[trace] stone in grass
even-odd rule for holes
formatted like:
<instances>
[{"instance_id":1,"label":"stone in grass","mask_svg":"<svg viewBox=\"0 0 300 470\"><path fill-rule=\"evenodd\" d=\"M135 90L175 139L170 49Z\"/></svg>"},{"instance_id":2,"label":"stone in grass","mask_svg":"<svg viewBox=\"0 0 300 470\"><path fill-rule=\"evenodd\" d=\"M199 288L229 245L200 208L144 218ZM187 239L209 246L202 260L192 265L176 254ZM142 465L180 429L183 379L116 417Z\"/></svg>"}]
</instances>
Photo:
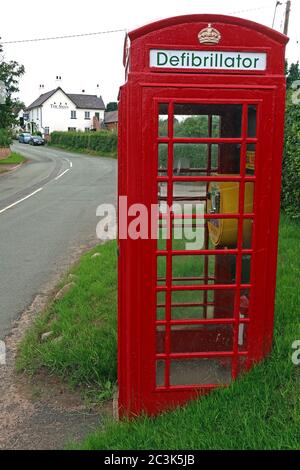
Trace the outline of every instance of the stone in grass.
<instances>
[{"instance_id":1,"label":"stone in grass","mask_svg":"<svg viewBox=\"0 0 300 470\"><path fill-rule=\"evenodd\" d=\"M54 338L52 341L52 343L56 343L55 344L59 343L63 340L63 336L61 336Z\"/></svg>"},{"instance_id":2,"label":"stone in grass","mask_svg":"<svg viewBox=\"0 0 300 470\"><path fill-rule=\"evenodd\" d=\"M71 273L68 275L68 279L71 281L75 281L78 280L79 277L77 277L79 276Z\"/></svg>"},{"instance_id":3,"label":"stone in grass","mask_svg":"<svg viewBox=\"0 0 300 470\"><path fill-rule=\"evenodd\" d=\"M91 257L91 259L93 259L101 256L101 254L99 253L94 253Z\"/></svg>"},{"instance_id":4,"label":"stone in grass","mask_svg":"<svg viewBox=\"0 0 300 470\"><path fill-rule=\"evenodd\" d=\"M45 342L46 341L53 335L53 331L48 331L50 332L46 332L41 335L41 342Z\"/></svg>"},{"instance_id":5,"label":"stone in grass","mask_svg":"<svg viewBox=\"0 0 300 470\"><path fill-rule=\"evenodd\" d=\"M58 291L55 297L55 300L58 300L64 297L69 290L75 286L77 285L73 282L69 282L71 283L66 284L63 288Z\"/></svg>"}]
</instances>

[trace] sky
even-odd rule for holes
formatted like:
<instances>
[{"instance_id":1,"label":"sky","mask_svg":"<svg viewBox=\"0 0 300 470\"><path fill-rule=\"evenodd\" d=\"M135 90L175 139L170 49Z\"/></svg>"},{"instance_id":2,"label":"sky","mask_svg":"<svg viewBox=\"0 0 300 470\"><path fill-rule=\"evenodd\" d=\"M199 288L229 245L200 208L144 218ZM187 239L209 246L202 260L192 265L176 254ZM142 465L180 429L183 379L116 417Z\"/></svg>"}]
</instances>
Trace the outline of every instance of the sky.
<instances>
[{"instance_id":1,"label":"sky","mask_svg":"<svg viewBox=\"0 0 300 470\"><path fill-rule=\"evenodd\" d=\"M187 14L212 13L229 14L272 26L276 0L212 0L208 1L194 0L152 0L148 2L132 0L91 0L85 1L52 0L46 3L42 0L15 0L11 2L1 2L0 15L0 34L4 50L3 54L6 61L15 60L25 66L26 73L21 80L19 97L27 106L41 94L39 85L44 84L44 93L57 87L56 76L62 76L61 86L68 93L80 93L84 89L86 93L97 94L97 83L105 103L117 100L119 86L124 83L124 73L122 59L125 31L86 37L14 44L3 44L8 41L49 37L123 29L129 31L158 19ZM290 42L287 48L287 57L290 62L300 61L300 33L297 29L300 21L300 0L292 0L292 8L289 33ZM282 0L283 5L278 7L274 28L282 32L286 0Z\"/></svg>"}]
</instances>

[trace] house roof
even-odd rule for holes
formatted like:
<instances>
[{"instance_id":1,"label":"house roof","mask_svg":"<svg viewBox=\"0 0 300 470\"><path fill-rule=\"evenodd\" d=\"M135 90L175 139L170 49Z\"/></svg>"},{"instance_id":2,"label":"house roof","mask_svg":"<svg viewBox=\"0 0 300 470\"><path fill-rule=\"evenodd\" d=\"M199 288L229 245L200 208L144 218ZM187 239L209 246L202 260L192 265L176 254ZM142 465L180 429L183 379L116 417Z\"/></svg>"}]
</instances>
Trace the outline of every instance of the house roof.
<instances>
[{"instance_id":1,"label":"house roof","mask_svg":"<svg viewBox=\"0 0 300 470\"><path fill-rule=\"evenodd\" d=\"M118 110L114 111L105 112L104 118L104 122L107 123L117 123L118 121Z\"/></svg>"},{"instance_id":2,"label":"house roof","mask_svg":"<svg viewBox=\"0 0 300 470\"><path fill-rule=\"evenodd\" d=\"M77 108L86 109L105 109L105 106L102 97L97 97L96 95L78 94L67 94L68 97L74 102L77 107Z\"/></svg>"},{"instance_id":3,"label":"house roof","mask_svg":"<svg viewBox=\"0 0 300 470\"><path fill-rule=\"evenodd\" d=\"M97 97L96 95L78 94L68 94L60 87L57 88L41 95L32 103L25 109L28 110L33 109L33 108L41 106L53 95L59 90L60 90L74 103L77 108L84 109L95 109L100 110L105 109L105 106L102 97Z\"/></svg>"}]
</instances>

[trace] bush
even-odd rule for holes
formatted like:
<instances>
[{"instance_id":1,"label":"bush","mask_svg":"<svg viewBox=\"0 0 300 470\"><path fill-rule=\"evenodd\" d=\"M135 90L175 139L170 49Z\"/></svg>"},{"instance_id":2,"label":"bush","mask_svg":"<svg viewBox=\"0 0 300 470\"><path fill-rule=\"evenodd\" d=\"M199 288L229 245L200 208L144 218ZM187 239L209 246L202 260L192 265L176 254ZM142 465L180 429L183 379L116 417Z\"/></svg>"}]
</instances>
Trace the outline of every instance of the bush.
<instances>
[{"instance_id":1,"label":"bush","mask_svg":"<svg viewBox=\"0 0 300 470\"><path fill-rule=\"evenodd\" d=\"M300 218L300 146L300 106L292 103L290 94L289 93L287 98L286 117L285 147L283 165L282 194L282 207L285 212L293 218Z\"/></svg>"},{"instance_id":2,"label":"bush","mask_svg":"<svg viewBox=\"0 0 300 470\"><path fill-rule=\"evenodd\" d=\"M103 130L102 131L92 132L60 132L56 131L51 134L51 145L58 146L64 148L85 151L89 152L89 151L113 156L117 154L117 133L109 131Z\"/></svg>"},{"instance_id":3,"label":"bush","mask_svg":"<svg viewBox=\"0 0 300 470\"><path fill-rule=\"evenodd\" d=\"M0 147L8 148L12 142L11 134L5 129L0 129Z\"/></svg>"}]
</instances>

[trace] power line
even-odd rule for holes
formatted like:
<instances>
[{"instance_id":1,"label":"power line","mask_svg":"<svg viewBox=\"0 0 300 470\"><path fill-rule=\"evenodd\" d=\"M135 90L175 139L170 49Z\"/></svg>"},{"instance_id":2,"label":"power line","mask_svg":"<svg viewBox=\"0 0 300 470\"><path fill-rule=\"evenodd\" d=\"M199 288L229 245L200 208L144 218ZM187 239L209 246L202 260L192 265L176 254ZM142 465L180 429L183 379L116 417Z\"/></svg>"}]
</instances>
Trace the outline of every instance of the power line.
<instances>
[{"instance_id":1,"label":"power line","mask_svg":"<svg viewBox=\"0 0 300 470\"><path fill-rule=\"evenodd\" d=\"M69 35L50 37L43 38L25 39L21 40L5 41L1 43L4 44L14 44L21 43L36 42L54 40L73 38L82 37L93 36L95 35L108 34L120 32L125 32L128 30L124 29L117 29L115 30L110 30L97 32L87 33Z\"/></svg>"},{"instance_id":2,"label":"power line","mask_svg":"<svg viewBox=\"0 0 300 470\"><path fill-rule=\"evenodd\" d=\"M247 12L258 11L260 10L273 8L272 6L268 5L269 6L265 5L267 6L254 8L242 10L232 12L228 13L232 15L234 14L247 13Z\"/></svg>"}]
</instances>

